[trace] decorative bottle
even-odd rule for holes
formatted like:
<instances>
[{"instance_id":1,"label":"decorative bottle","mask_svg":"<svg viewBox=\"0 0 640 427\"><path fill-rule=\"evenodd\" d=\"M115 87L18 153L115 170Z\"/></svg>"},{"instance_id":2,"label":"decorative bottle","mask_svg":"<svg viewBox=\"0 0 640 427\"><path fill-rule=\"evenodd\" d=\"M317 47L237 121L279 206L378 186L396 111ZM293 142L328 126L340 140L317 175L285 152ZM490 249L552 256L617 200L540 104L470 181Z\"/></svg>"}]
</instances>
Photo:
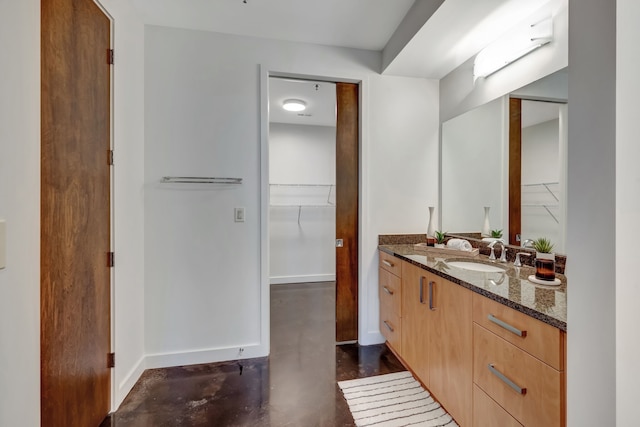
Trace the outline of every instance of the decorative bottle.
<instances>
[{"instance_id":1,"label":"decorative bottle","mask_svg":"<svg viewBox=\"0 0 640 427\"><path fill-rule=\"evenodd\" d=\"M491 236L491 229L489 219L489 215L490 207L486 206L485 208L484 206L484 220L482 229L481 234L483 237L487 237Z\"/></svg>"}]
</instances>

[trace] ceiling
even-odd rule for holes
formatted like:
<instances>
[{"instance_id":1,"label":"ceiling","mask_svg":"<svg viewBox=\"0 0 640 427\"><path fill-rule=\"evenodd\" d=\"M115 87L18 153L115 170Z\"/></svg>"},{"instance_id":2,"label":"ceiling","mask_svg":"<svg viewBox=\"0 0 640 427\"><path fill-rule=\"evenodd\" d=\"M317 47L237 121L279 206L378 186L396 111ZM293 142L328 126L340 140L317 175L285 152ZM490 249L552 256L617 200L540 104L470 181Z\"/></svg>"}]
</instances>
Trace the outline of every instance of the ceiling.
<instances>
[{"instance_id":1,"label":"ceiling","mask_svg":"<svg viewBox=\"0 0 640 427\"><path fill-rule=\"evenodd\" d=\"M269 122L306 125L329 126L335 126L336 120L336 91L334 83L321 82L276 78L271 77L269 81ZM283 101L291 98L303 100L307 105L305 110L300 112L292 112L282 109Z\"/></svg>"},{"instance_id":2,"label":"ceiling","mask_svg":"<svg viewBox=\"0 0 640 427\"><path fill-rule=\"evenodd\" d=\"M515 25L534 16L550 15L559 1L554 0L446 0L444 2L406 44L402 50L384 70L384 74L440 79L472 57L482 49L503 35Z\"/></svg>"},{"instance_id":3,"label":"ceiling","mask_svg":"<svg viewBox=\"0 0 640 427\"><path fill-rule=\"evenodd\" d=\"M559 111L562 104L558 103L550 102L535 101L523 100L522 103L521 117L522 117L521 127L524 128L552 120L555 120L559 118Z\"/></svg>"},{"instance_id":4,"label":"ceiling","mask_svg":"<svg viewBox=\"0 0 640 427\"><path fill-rule=\"evenodd\" d=\"M396 75L440 79L469 59L485 46L531 14L547 13L558 0L414 0L394 0L131 0L146 24L158 25L280 40L382 51L388 43L394 50L392 58L382 71L386 75ZM315 82L304 82L288 79L270 81L270 122L335 126L335 87L320 81L320 90L315 90ZM299 114L284 111L280 106L286 98L302 98L308 105L308 109Z\"/></svg>"},{"instance_id":5,"label":"ceiling","mask_svg":"<svg viewBox=\"0 0 640 427\"><path fill-rule=\"evenodd\" d=\"M415 0L246 0L246 4L243 0L131 0L146 24L192 29L299 42L374 50L382 50Z\"/></svg>"}]
</instances>

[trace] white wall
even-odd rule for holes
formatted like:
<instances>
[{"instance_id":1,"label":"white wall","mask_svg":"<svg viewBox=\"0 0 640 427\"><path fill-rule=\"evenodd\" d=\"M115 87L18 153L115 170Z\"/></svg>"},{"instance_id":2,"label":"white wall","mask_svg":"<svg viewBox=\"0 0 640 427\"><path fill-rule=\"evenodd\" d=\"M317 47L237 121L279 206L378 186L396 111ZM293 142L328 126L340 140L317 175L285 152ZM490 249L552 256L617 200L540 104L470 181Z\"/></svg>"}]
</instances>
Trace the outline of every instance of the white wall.
<instances>
[{"instance_id":1,"label":"white wall","mask_svg":"<svg viewBox=\"0 0 640 427\"><path fill-rule=\"evenodd\" d=\"M559 2L558 10L554 14L554 40L549 44L533 52L486 78L473 81L473 57L440 80L440 111L441 121L445 121L524 86L567 66L568 39L567 35L568 15L567 0Z\"/></svg>"},{"instance_id":2,"label":"white wall","mask_svg":"<svg viewBox=\"0 0 640 427\"><path fill-rule=\"evenodd\" d=\"M484 207L490 207L490 229L502 229L505 237L508 233L508 203L507 187L508 165L508 136L507 132L508 100L502 97L443 123L442 128L442 169L441 173L442 187L442 214L441 229L446 232L481 232L484 219Z\"/></svg>"},{"instance_id":3,"label":"white wall","mask_svg":"<svg viewBox=\"0 0 640 427\"><path fill-rule=\"evenodd\" d=\"M319 126L271 123L269 134L269 164L270 184L292 184L331 185L324 187L302 187L270 186L270 220L269 224L270 246L270 283L294 283L335 280L335 226L336 128L329 126ZM298 205L309 205L299 209Z\"/></svg>"},{"instance_id":4,"label":"white wall","mask_svg":"<svg viewBox=\"0 0 640 427\"><path fill-rule=\"evenodd\" d=\"M523 185L522 192L522 219L521 232L522 240L546 237L554 243L555 252L564 253L562 245L561 227L559 223L562 219L559 204L544 186L537 184L546 183L558 183L560 179L560 167L559 118L530 126L522 129L521 150L521 180ZM559 184L547 186L558 198L562 197ZM543 206L546 205L557 220L557 222Z\"/></svg>"},{"instance_id":5,"label":"white wall","mask_svg":"<svg viewBox=\"0 0 640 427\"><path fill-rule=\"evenodd\" d=\"M438 212L439 144L438 81L407 77L375 76L371 81L369 95L370 114L363 118L370 125L370 138L363 142L362 155L368 167L363 171L361 195L362 199L361 218L370 224L363 232L360 256L361 262L360 280L361 284L359 329L360 343L365 345L383 341L378 325L378 268L377 235L384 234L426 233L429 219L428 206L434 206ZM434 225L439 222L436 214Z\"/></svg>"},{"instance_id":6,"label":"white wall","mask_svg":"<svg viewBox=\"0 0 640 427\"><path fill-rule=\"evenodd\" d=\"M615 298L617 282L625 282L622 288L626 290L635 276L616 275L616 137L615 128L616 106L616 1L586 0L570 0L569 33L569 104L568 112L567 271L569 293L568 302L567 419L569 427L616 425L616 361ZM619 183L630 192L629 196L637 201L637 181L633 191L622 182L633 177L628 162ZM637 332L627 336L629 340L637 341ZM638 425L636 416L631 425ZM629 374L621 370L620 375Z\"/></svg>"},{"instance_id":7,"label":"white wall","mask_svg":"<svg viewBox=\"0 0 640 427\"><path fill-rule=\"evenodd\" d=\"M144 201L143 197L144 169L144 26L128 0L100 0L103 6L113 19L113 45L115 52L115 63L113 69L113 116L114 160L113 219L114 247L116 262L114 270L114 291L112 295L113 316L112 323L113 349L116 354L116 365L114 375L114 394L111 405L115 409L121 403L144 370Z\"/></svg>"},{"instance_id":8,"label":"white wall","mask_svg":"<svg viewBox=\"0 0 640 427\"><path fill-rule=\"evenodd\" d=\"M361 81L362 153L362 194L360 290L360 342L381 342L377 322L377 234L399 226L412 231L426 222L427 188L432 187L435 199L437 176L437 90L434 83L422 80L378 76L381 53L149 26L146 30L145 97L146 101L145 192L145 291L146 347L150 366L190 363L266 355L268 351L268 298L261 297L260 252L260 109L259 66L270 72ZM241 177L245 182L238 187L174 188L157 184L162 175L211 175ZM409 197L413 202L406 206L424 205L424 213L412 208L403 214L396 211L397 202ZM246 207L246 223L233 223L233 207ZM404 158L411 151L411 162L393 162ZM392 156L377 151L392 151ZM400 175L410 181L399 181Z\"/></svg>"},{"instance_id":9,"label":"white wall","mask_svg":"<svg viewBox=\"0 0 640 427\"><path fill-rule=\"evenodd\" d=\"M0 218L6 219L6 268L0 271L0 426L40 426L40 304L40 128L40 0L0 1L0 45L2 49L2 77L0 81L0 173Z\"/></svg>"},{"instance_id":10,"label":"white wall","mask_svg":"<svg viewBox=\"0 0 640 427\"><path fill-rule=\"evenodd\" d=\"M617 0L617 59L616 74L617 78L616 105L617 126L616 131L616 241L615 245L616 255L616 311L616 407L617 425L622 427L633 426L638 423L637 398L637 385L640 381L640 340L638 340L637 327L640 323L640 311L637 304L640 299L640 289L637 271L637 264L635 236L640 235L640 193L637 188L640 181L640 169L637 162L640 157L640 147L637 136L637 126L640 109L637 101L640 96L640 83L637 77L637 70L640 65L640 52L637 48L637 42L640 37L640 29L637 24L640 17L640 2L633 0Z\"/></svg>"}]
</instances>

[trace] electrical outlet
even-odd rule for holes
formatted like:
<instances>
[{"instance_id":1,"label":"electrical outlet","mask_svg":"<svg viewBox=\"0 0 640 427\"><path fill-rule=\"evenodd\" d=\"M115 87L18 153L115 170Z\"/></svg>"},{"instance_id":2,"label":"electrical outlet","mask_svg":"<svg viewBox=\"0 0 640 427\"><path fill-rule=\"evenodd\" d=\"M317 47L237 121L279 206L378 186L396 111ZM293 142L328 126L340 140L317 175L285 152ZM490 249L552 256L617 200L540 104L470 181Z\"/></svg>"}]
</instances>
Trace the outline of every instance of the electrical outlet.
<instances>
[{"instance_id":1,"label":"electrical outlet","mask_svg":"<svg viewBox=\"0 0 640 427\"><path fill-rule=\"evenodd\" d=\"M237 207L235 208L234 209L234 221L237 222L245 222L245 208L243 207Z\"/></svg>"}]
</instances>

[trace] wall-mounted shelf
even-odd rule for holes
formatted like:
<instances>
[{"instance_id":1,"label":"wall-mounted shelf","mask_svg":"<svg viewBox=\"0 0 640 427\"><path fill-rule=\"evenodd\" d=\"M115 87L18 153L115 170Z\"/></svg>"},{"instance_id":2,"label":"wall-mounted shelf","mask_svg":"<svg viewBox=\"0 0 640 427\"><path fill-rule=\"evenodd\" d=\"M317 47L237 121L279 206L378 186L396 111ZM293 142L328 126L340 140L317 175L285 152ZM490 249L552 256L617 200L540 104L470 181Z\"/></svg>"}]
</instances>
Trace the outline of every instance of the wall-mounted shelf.
<instances>
[{"instance_id":1,"label":"wall-mounted shelf","mask_svg":"<svg viewBox=\"0 0 640 427\"><path fill-rule=\"evenodd\" d=\"M300 224L300 220L302 208L326 208L335 207L335 201L332 199L335 197L334 190L335 184L280 184L274 183L270 185L270 206L281 208L298 208L298 224Z\"/></svg>"},{"instance_id":2,"label":"wall-mounted shelf","mask_svg":"<svg viewBox=\"0 0 640 427\"><path fill-rule=\"evenodd\" d=\"M185 183L208 184L242 184L243 178L213 177L184 177L164 176L161 180L162 183Z\"/></svg>"}]
</instances>

